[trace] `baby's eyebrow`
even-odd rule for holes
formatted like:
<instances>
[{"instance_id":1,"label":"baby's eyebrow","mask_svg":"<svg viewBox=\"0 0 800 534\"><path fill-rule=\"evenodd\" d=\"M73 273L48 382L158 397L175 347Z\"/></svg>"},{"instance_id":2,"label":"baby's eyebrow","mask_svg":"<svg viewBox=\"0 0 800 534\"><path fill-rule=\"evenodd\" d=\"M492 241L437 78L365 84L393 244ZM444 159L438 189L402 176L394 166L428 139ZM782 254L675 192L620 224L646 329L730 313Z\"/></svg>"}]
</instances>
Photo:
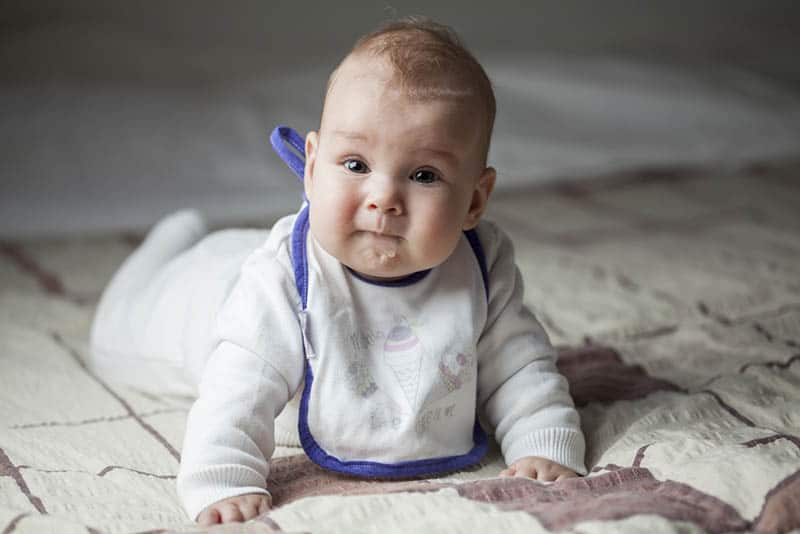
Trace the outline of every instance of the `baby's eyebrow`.
<instances>
[{"instance_id":1,"label":"baby's eyebrow","mask_svg":"<svg viewBox=\"0 0 800 534\"><path fill-rule=\"evenodd\" d=\"M450 151L445 149L431 148L422 148L418 151L425 153L427 153L444 160L451 164L456 165L458 164L458 157L454 153Z\"/></svg>"},{"instance_id":2,"label":"baby's eyebrow","mask_svg":"<svg viewBox=\"0 0 800 534\"><path fill-rule=\"evenodd\" d=\"M361 141L368 141L368 137L362 133L350 131L342 130L335 130L331 132L334 136L348 138L346 139Z\"/></svg>"}]
</instances>

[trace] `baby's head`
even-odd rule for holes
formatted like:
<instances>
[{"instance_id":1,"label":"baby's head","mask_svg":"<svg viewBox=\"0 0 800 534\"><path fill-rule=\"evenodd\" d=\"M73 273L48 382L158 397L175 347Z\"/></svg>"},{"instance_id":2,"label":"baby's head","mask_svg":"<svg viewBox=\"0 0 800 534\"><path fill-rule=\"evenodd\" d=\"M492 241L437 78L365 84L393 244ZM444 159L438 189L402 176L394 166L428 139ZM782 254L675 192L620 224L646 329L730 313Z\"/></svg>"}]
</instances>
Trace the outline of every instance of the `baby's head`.
<instances>
[{"instance_id":1,"label":"baby's head","mask_svg":"<svg viewBox=\"0 0 800 534\"><path fill-rule=\"evenodd\" d=\"M447 259L457 246L462 231L474 227L482 215L495 181L495 170L485 166L496 108L491 84L479 63L461 46L451 29L426 20L407 19L386 26L362 38L330 76L319 131L309 133L306 139L305 189L310 202L311 233L325 251L364 277L391 280L434 267Z\"/></svg>"}]
</instances>

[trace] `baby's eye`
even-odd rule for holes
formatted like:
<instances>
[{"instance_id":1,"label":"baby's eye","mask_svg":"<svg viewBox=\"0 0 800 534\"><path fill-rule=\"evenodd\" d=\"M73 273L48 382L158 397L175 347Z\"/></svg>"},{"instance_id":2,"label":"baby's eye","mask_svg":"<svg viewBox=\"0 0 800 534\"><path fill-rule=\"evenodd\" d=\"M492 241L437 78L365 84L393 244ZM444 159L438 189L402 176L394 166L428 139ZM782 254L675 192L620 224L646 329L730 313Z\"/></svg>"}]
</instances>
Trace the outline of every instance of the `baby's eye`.
<instances>
[{"instance_id":1,"label":"baby's eye","mask_svg":"<svg viewBox=\"0 0 800 534\"><path fill-rule=\"evenodd\" d=\"M439 180L441 178L435 172L427 169L422 169L414 172L410 177L410 179L418 183L425 184L431 184Z\"/></svg>"},{"instance_id":2,"label":"baby's eye","mask_svg":"<svg viewBox=\"0 0 800 534\"><path fill-rule=\"evenodd\" d=\"M349 171L354 173L363 174L369 172L369 168L364 162L357 159L349 159L344 162L345 168Z\"/></svg>"}]
</instances>

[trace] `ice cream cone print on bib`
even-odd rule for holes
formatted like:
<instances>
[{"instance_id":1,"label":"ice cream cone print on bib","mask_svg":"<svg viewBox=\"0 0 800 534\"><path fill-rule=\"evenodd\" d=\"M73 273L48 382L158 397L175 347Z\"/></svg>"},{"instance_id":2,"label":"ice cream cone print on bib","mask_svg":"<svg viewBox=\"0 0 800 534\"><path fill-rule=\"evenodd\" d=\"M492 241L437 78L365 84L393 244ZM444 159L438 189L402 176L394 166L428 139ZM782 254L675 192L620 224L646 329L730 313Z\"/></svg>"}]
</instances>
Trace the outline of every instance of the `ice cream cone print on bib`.
<instances>
[{"instance_id":1,"label":"ice cream cone print on bib","mask_svg":"<svg viewBox=\"0 0 800 534\"><path fill-rule=\"evenodd\" d=\"M413 330L408 325L400 325L392 328L384 344L384 359L401 388L412 412L416 410L422 360L422 345Z\"/></svg>"}]
</instances>

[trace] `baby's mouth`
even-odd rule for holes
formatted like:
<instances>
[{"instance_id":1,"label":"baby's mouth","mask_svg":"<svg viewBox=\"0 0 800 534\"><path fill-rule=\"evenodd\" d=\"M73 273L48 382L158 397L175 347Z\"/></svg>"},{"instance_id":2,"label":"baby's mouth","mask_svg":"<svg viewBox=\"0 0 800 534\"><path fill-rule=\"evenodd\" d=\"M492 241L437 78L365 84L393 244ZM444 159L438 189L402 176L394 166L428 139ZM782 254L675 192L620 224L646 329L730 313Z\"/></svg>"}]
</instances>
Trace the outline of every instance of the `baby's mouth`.
<instances>
[{"instance_id":1,"label":"baby's mouth","mask_svg":"<svg viewBox=\"0 0 800 534\"><path fill-rule=\"evenodd\" d=\"M373 240L378 243L395 244L402 240L401 236L385 232L372 230L363 230L361 233L367 236Z\"/></svg>"}]
</instances>

